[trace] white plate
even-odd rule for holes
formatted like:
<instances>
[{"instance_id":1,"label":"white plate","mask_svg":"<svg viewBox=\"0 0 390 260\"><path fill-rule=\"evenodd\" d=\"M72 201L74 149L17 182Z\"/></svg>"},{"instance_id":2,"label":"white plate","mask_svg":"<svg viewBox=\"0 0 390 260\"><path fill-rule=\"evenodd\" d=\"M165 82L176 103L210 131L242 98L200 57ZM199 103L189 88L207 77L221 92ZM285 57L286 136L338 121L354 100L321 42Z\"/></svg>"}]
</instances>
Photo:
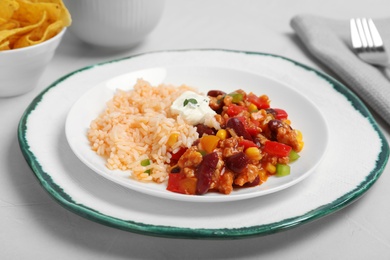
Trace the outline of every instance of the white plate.
<instances>
[{"instance_id":1,"label":"white plate","mask_svg":"<svg viewBox=\"0 0 390 260\"><path fill-rule=\"evenodd\" d=\"M361 101L343 85L327 75L299 63L283 57L261 53L219 50L185 50L148 53L86 67L66 75L54 82L33 100L22 117L18 129L18 138L22 152L36 177L44 189L65 208L85 218L119 229L149 235L171 237L227 239L270 234L301 225L332 213L344 207L363 195L379 178L388 161L389 148L386 140L373 118ZM249 199L219 203L191 203L184 201L164 199L144 194L107 180L94 172L77 158L69 146L65 133L65 120L74 103L89 91L101 83L129 72L155 68L169 68L172 67L210 67L250 73L254 81L267 79L274 84L293 89L301 93L319 108L328 125L328 144L327 151L320 165L313 171L311 176L291 187L268 195ZM315 128L301 114L295 115L294 108L286 107L290 112L293 125L302 130L306 143L301 159L311 157L305 151L314 150L310 146L322 142L320 134L315 135L314 143L309 143L311 127ZM276 100L282 96L274 96L273 105L286 104L285 100ZM197 85L208 88L215 88L198 81ZM206 78L217 79L208 74ZM308 110L304 114L313 113ZM244 89L253 86L243 86ZM293 170L292 176L297 173Z\"/></svg>"},{"instance_id":2,"label":"white plate","mask_svg":"<svg viewBox=\"0 0 390 260\"><path fill-rule=\"evenodd\" d=\"M299 182L312 173L323 157L328 143L328 130L325 120L316 106L297 90L297 86L289 86L264 76L237 69L230 69L218 67L199 67L185 66L183 67L162 67L130 72L108 80L99 84L84 95L74 104L69 113L66 122L66 136L71 148L80 160L97 173L110 180L131 189L151 195L169 199L198 202L220 202L245 199L256 197L282 190ZM241 88L248 92L252 92L258 95L267 94L271 100L271 107L282 108L288 112L293 127L300 130L303 134L305 145L299 160L291 164L291 175L284 177L271 177L262 185L250 188L236 189L229 195L210 193L200 196L193 196L176 193L166 190L166 183L161 184L140 182L130 177L131 171L109 170L105 165L105 160L92 151L87 136L87 132L90 122L96 118L104 109L107 101L112 98L117 89L130 90L139 78L149 81L154 86L163 83L178 85L184 84L192 86L205 93L211 89L223 90L228 93Z\"/></svg>"}]
</instances>

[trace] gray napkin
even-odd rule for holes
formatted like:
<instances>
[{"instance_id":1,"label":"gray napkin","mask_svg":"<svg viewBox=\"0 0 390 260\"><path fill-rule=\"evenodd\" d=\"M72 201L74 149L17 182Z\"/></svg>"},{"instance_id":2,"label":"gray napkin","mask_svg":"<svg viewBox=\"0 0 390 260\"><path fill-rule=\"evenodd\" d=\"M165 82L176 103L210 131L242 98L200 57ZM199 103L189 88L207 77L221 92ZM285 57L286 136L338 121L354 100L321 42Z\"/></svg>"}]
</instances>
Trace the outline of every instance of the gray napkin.
<instances>
[{"instance_id":1,"label":"gray napkin","mask_svg":"<svg viewBox=\"0 0 390 260\"><path fill-rule=\"evenodd\" d=\"M360 60L353 51L350 38L349 24L349 20L336 20L310 15L300 15L295 17L291 21L291 25L303 43L312 55L337 75L353 91L370 107L390 125L390 69L382 69L368 64ZM390 19L373 19L390 55Z\"/></svg>"}]
</instances>

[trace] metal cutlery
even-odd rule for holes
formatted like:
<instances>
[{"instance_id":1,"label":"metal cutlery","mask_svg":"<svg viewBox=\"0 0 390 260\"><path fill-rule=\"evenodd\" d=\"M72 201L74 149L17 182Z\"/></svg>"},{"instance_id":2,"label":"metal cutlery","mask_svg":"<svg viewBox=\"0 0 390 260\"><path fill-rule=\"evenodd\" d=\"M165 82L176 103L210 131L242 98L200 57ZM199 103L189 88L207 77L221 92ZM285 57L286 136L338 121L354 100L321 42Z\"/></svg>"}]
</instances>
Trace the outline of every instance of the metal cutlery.
<instances>
[{"instance_id":1,"label":"metal cutlery","mask_svg":"<svg viewBox=\"0 0 390 260\"><path fill-rule=\"evenodd\" d=\"M351 34L352 46L355 51L360 59L370 64L377 66L386 67L390 67L389 58L384 47L383 41L372 19L360 18L353 19L350 20L350 28Z\"/></svg>"}]
</instances>

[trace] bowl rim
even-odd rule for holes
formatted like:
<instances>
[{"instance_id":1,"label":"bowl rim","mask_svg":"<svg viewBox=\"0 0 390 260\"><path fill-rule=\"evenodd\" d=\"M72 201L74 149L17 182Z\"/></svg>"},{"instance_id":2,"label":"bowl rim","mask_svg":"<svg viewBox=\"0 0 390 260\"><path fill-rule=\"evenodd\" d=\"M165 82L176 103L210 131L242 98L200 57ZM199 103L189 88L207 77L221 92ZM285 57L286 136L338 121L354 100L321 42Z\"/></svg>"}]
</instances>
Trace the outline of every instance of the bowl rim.
<instances>
[{"instance_id":1,"label":"bowl rim","mask_svg":"<svg viewBox=\"0 0 390 260\"><path fill-rule=\"evenodd\" d=\"M0 50L0 55L3 55L8 54L21 52L30 50L35 48L39 48L49 44L61 38L66 31L68 27L64 27L61 31L51 38L42 42L41 43L32 45L25 47L15 49L5 50Z\"/></svg>"}]
</instances>

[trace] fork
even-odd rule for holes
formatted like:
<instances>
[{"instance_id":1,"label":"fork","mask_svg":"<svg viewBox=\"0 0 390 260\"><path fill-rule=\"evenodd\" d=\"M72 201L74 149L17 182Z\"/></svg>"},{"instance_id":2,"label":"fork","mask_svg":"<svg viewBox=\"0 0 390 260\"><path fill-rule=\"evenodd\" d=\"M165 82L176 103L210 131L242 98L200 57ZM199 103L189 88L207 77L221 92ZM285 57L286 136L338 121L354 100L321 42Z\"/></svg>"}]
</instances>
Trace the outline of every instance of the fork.
<instances>
[{"instance_id":1,"label":"fork","mask_svg":"<svg viewBox=\"0 0 390 260\"><path fill-rule=\"evenodd\" d=\"M390 67L389 60L387 53L386 53L382 39L372 19L360 18L355 19L350 19L350 28L351 34L352 46L355 51L360 59L370 64L383 67Z\"/></svg>"}]
</instances>

